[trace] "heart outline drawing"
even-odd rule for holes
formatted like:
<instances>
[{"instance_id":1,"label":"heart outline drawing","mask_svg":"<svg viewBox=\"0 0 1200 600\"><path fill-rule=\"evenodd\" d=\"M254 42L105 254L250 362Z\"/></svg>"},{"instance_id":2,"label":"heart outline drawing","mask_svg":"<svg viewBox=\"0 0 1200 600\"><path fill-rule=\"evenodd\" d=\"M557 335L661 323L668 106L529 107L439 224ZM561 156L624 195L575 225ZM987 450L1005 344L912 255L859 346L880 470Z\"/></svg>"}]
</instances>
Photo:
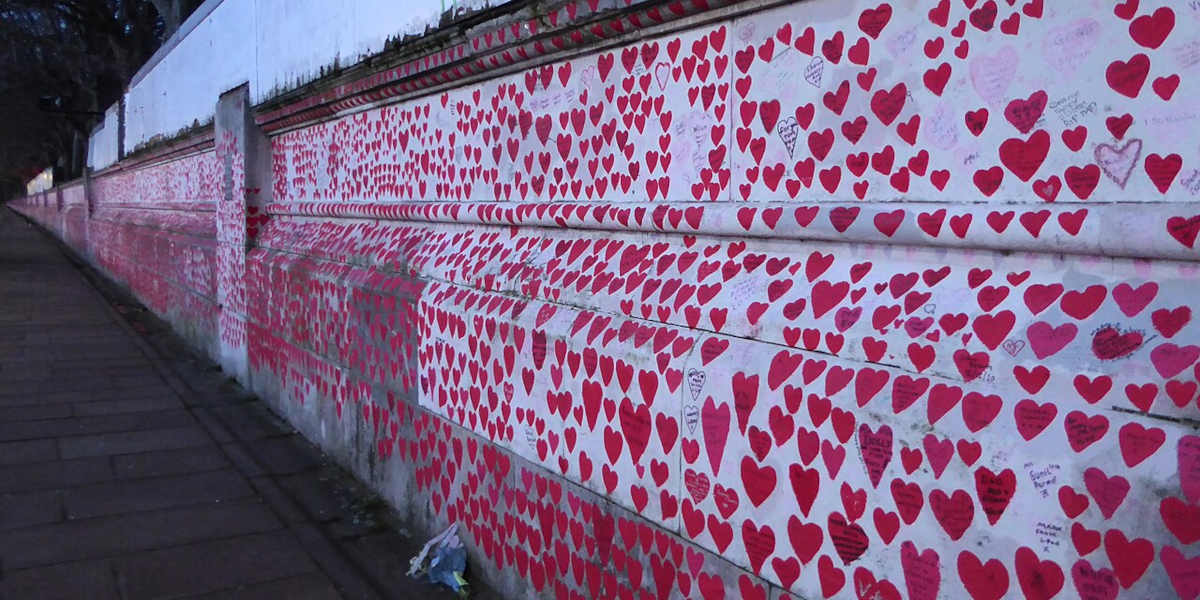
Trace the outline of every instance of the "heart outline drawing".
<instances>
[{"instance_id":1,"label":"heart outline drawing","mask_svg":"<svg viewBox=\"0 0 1200 600\"><path fill-rule=\"evenodd\" d=\"M1138 139L1131 139L1119 149L1109 143L1102 143L1097 145L1094 152L1095 159L1102 171L1123 190L1136 165L1142 150L1142 141Z\"/></svg>"}]
</instances>

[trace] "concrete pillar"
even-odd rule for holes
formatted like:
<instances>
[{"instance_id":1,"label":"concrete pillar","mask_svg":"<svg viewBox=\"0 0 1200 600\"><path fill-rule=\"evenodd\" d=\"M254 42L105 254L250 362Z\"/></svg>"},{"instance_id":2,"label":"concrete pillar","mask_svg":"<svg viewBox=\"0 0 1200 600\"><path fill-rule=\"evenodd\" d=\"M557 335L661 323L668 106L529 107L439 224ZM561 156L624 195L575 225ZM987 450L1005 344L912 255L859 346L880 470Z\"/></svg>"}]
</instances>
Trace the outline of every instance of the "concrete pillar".
<instances>
[{"instance_id":1,"label":"concrete pillar","mask_svg":"<svg viewBox=\"0 0 1200 600\"><path fill-rule=\"evenodd\" d=\"M52 229L60 239L64 239L65 233L65 217L63 195L61 185L56 185L53 190L55 201L55 208L53 220Z\"/></svg>"},{"instance_id":2,"label":"concrete pillar","mask_svg":"<svg viewBox=\"0 0 1200 600\"><path fill-rule=\"evenodd\" d=\"M92 263L93 259L90 236L92 215L94 211L93 206L93 183L91 173L91 168L85 164L82 175L82 181L84 200L82 208L84 212L83 225L83 236L82 245L77 251L87 262Z\"/></svg>"},{"instance_id":3,"label":"concrete pillar","mask_svg":"<svg viewBox=\"0 0 1200 600\"><path fill-rule=\"evenodd\" d=\"M270 157L268 140L254 122L247 83L221 95L215 110L215 150L222 167L222 172L216 213L217 225L216 277L219 308L218 329L218 361L226 372L248 387L246 280L246 253L253 236L248 229L247 214L257 215L266 201L258 190L269 189Z\"/></svg>"}]
</instances>

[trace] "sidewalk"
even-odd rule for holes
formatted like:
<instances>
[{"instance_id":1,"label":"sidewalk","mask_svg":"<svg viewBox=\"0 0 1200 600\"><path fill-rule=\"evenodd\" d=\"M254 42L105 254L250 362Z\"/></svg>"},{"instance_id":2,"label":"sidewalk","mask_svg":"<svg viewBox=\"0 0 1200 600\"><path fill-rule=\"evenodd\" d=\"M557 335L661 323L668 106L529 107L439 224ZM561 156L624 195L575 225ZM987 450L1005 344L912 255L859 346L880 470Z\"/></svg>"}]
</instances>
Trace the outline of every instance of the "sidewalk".
<instances>
[{"instance_id":1,"label":"sidewalk","mask_svg":"<svg viewBox=\"0 0 1200 600\"><path fill-rule=\"evenodd\" d=\"M421 541L406 537L384 506L255 399L207 363L192 356L161 322L104 283L94 286L48 236L8 209L0 209L0 599L283 598L451 598L451 594L403 575Z\"/></svg>"}]
</instances>

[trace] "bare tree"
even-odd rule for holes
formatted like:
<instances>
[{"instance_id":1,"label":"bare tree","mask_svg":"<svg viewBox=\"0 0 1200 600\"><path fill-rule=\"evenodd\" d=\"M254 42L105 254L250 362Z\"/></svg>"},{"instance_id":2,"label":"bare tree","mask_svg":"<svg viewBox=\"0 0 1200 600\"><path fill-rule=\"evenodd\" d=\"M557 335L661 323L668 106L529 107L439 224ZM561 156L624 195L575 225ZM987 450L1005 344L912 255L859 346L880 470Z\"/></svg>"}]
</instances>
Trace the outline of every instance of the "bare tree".
<instances>
[{"instance_id":1,"label":"bare tree","mask_svg":"<svg viewBox=\"0 0 1200 600\"><path fill-rule=\"evenodd\" d=\"M98 113L119 99L127 82L161 43L199 3L195 0L0 0L0 106L6 117L0 120L0 192L9 197L27 179L45 167L54 166L57 178L74 178L82 173L87 137L99 119ZM40 99L54 97L58 112L39 110Z\"/></svg>"}]
</instances>

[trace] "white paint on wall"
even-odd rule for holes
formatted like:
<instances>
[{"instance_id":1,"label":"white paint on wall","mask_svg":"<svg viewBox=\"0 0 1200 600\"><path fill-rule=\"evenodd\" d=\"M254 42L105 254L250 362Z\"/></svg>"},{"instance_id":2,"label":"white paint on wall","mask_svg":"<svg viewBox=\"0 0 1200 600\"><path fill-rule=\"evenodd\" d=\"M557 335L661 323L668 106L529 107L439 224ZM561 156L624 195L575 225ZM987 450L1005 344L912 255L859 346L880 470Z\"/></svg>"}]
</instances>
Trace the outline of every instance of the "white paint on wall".
<instances>
[{"instance_id":1,"label":"white paint on wall","mask_svg":"<svg viewBox=\"0 0 1200 600\"><path fill-rule=\"evenodd\" d=\"M119 124L118 105L107 108L102 124L94 130L89 140L88 161L88 166L94 169L102 169L118 161L118 130Z\"/></svg>"},{"instance_id":2,"label":"white paint on wall","mask_svg":"<svg viewBox=\"0 0 1200 600\"><path fill-rule=\"evenodd\" d=\"M27 193L29 196L52 189L54 185L52 168L47 168L26 183Z\"/></svg>"},{"instance_id":3,"label":"white paint on wall","mask_svg":"<svg viewBox=\"0 0 1200 600\"><path fill-rule=\"evenodd\" d=\"M337 64L343 66L354 64L364 57L382 51L387 40L420 33L437 24L443 11L455 8L475 9L506 0L239 0L209 0L217 6L202 6L196 13L204 15L201 21L162 56L151 59L154 66L127 90L125 150L130 151L157 138L170 137L190 127L211 122L216 98L223 92L249 82L252 102L258 103L320 77L322 70ZM101 168L115 161L116 153L89 160L93 168ZM117 128L105 128L103 135L115 134Z\"/></svg>"}]
</instances>

